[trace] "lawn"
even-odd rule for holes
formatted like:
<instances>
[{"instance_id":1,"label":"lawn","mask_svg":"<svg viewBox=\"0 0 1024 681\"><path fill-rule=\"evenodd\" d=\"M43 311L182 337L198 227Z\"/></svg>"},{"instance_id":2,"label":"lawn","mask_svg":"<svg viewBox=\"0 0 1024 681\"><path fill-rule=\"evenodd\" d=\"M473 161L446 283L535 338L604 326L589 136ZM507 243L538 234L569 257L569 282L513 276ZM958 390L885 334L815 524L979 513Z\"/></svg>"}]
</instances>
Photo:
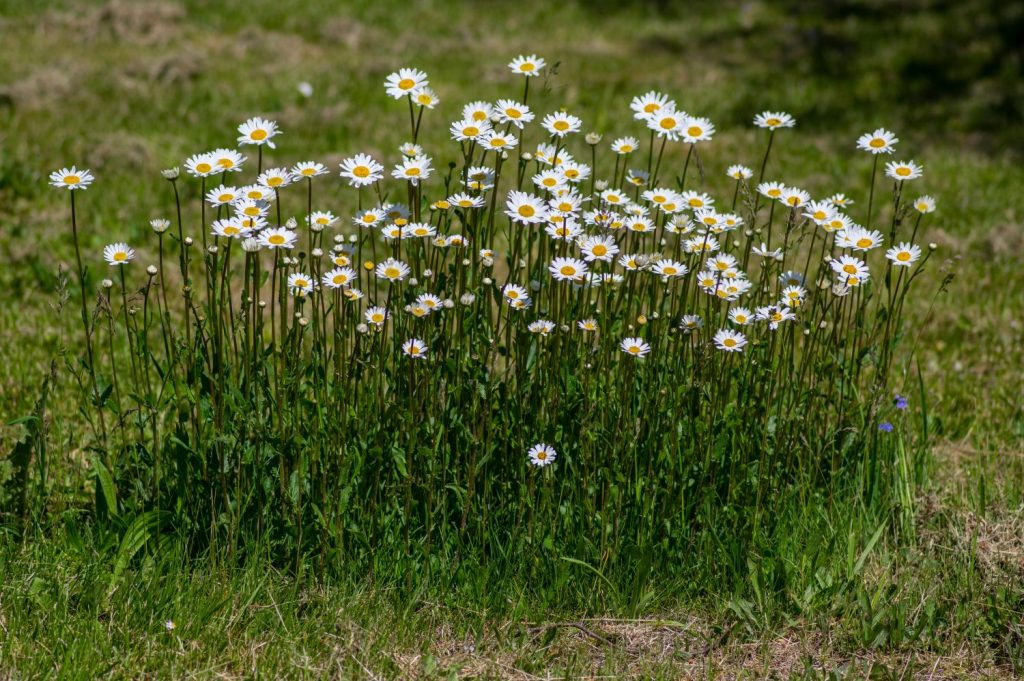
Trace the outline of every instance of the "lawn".
<instances>
[{"instance_id":1,"label":"lawn","mask_svg":"<svg viewBox=\"0 0 1024 681\"><path fill-rule=\"evenodd\" d=\"M0 452L13 450L53 363L47 418L50 466L46 504L32 529L0 524L0 678L268 677L353 678L748 677L1003 678L1024 670L1024 414L1022 408L1024 280L1018 263L1024 239L1020 54L1011 37L1020 12L988 2L940 10L927 3L844 3L817 10L755 1L690 6L658 3L274 2L0 0L0 264L0 337L6 360L0 366ZM515 55L545 56L550 69L530 94L535 111L574 111L606 140L633 133L629 100L651 89L662 90L718 127L701 165L701 189L724 200L732 191L727 165L758 165L765 138L750 122L764 108L792 113L798 126L776 142L767 178L797 177L814 198L845 191L861 202L872 164L853 145L861 133L885 126L901 138L896 157L916 160L926 171L912 191L936 197L938 208L918 242L936 244L932 264L906 309L908 333L895 359L894 389L914 396L907 420L927 426L927 476L914 493L909 532L892 533L896 518L822 497L798 509L777 537L793 543L744 557L750 572L741 587L661 578L657 565L633 594L586 570L565 568L557 590L538 589L463 566L442 588L407 589L369 574L334 576L269 568L257 558L240 565L211 556L193 563L176 539L131 561L122 556L121 534L91 522L92 483L78 388L64 368L64 357L82 352L75 298L61 306L59 267L73 269L65 196L46 185L50 171L73 163L91 169L98 180L84 193L80 235L93 259L112 240L135 244L144 267L156 257L149 220L172 217L173 197L159 170L181 165L190 154L233 143L239 122L256 115L276 120L283 129L274 164L316 159L330 168L358 151L389 159L408 137L406 111L382 91L385 76L404 65L424 69L441 101L419 141L425 148L447 148L447 127L466 102L518 95L505 65ZM342 217L355 212L353 194L331 175L321 200ZM197 184L182 181L183 203L195 213ZM684 166L685 146L666 150L665 166ZM11 473L0 458L0 481Z\"/></svg>"}]
</instances>

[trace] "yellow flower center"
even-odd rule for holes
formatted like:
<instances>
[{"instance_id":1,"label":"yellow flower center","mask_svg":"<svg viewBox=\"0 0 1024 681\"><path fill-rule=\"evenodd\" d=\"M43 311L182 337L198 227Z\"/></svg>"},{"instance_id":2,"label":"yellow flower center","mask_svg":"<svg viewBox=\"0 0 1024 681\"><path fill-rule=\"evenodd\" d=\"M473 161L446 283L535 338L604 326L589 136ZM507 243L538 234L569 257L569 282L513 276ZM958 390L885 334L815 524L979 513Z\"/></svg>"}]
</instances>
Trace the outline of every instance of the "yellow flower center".
<instances>
[{"instance_id":1,"label":"yellow flower center","mask_svg":"<svg viewBox=\"0 0 1024 681\"><path fill-rule=\"evenodd\" d=\"M857 269L855 265L851 264L845 264L842 269L845 273L853 275L857 273Z\"/></svg>"},{"instance_id":2,"label":"yellow flower center","mask_svg":"<svg viewBox=\"0 0 1024 681\"><path fill-rule=\"evenodd\" d=\"M651 102L644 106L643 111L649 114L655 112L661 108L660 104L655 102Z\"/></svg>"},{"instance_id":3,"label":"yellow flower center","mask_svg":"<svg viewBox=\"0 0 1024 681\"><path fill-rule=\"evenodd\" d=\"M397 85L399 89L404 90L408 90L414 87L415 83L413 79L408 78L404 78L399 81Z\"/></svg>"},{"instance_id":4,"label":"yellow flower center","mask_svg":"<svg viewBox=\"0 0 1024 681\"><path fill-rule=\"evenodd\" d=\"M400 275L400 271L397 267L390 266L385 269L384 273L387 278L392 279L396 278Z\"/></svg>"},{"instance_id":5,"label":"yellow flower center","mask_svg":"<svg viewBox=\"0 0 1024 681\"><path fill-rule=\"evenodd\" d=\"M570 126L568 122L564 120L557 120L552 126L557 130L563 132L569 129Z\"/></svg>"},{"instance_id":6,"label":"yellow flower center","mask_svg":"<svg viewBox=\"0 0 1024 681\"><path fill-rule=\"evenodd\" d=\"M208 173L213 169L210 163L200 162L202 163L197 163L195 167L197 172L202 173Z\"/></svg>"},{"instance_id":7,"label":"yellow flower center","mask_svg":"<svg viewBox=\"0 0 1024 681\"><path fill-rule=\"evenodd\" d=\"M228 236L232 236L238 234L240 230L236 227L232 226L226 226L223 230L224 234Z\"/></svg>"},{"instance_id":8,"label":"yellow flower center","mask_svg":"<svg viewBox=\"0 0 1024 681\"><path fill-rule=\"evenodd\" d=\"M509 108L505 110L506 116L513 119L517 119L522 116L522 112L515 108Z\"/></svg>"},{"instance_id":9,"label":"yellow flower center","mask_svg":"<svg viewBox=\"0 0 1024 681\"><path fill-rule=\"evenodd\" d=\"M269 178L267 184L271 187L275 187L280 186L283 182L283 178L278 176L273 177Z\"/></svg>"},{"instance_id":10,"label":"yellow flower center","mask_svg":"<svg viewBox=\"0 0 1024 681\"><path fill-rule=\"evenodd\" d=\"M80 176L72 174L68 174L63 178L63 182L68 185L72 185L77 184L81 181Z\"/></svg>"},{"instance_id":11,"label":"yellow flower center","mask_svg":"<svg viewBox=\"0 0 1024 681\"><path fill-rule=\"evenodd\" d=\"M875 137L869 142L869 146L873 148L880 148L884 147L886 143L884 139L879 137Z\"/></svg>"},{"instance_id":12,"label":"yellow flower center","mask_svg":"<svg viewBox=\"0 0 1024 681\"><path fill-rule=\"evenodd\" d=\"M259 208L255 206L247 206L243 211L244 214L250 217L255 217L259 215Z\"/></svg>"},{"instance_id":13,"label":"yellow flower center","mask_svg":"<svg viewBox=\"0 0 1024 681\"><path fill-rule=\"evenodd\" d=\"M573 266L569 265L564 265L559 269L560 273L564 276L575 276L576 270Z\"/></svg>"},{"instance_id":14,"label":"yellow flower center","mask_svg":"<svg viewBox=\"0 0 1024 681\"><path fill-rule=\"evenodd\" d=\"M123 252L124 251L119 251L114 254L113 259L118 262L122 262L127 260L127 253Z\"/></svg>"},{"instance_id":15,"label":"yellow flower center","mask_svg":"<svg viewBox=\"0 0 1024 681\"><path fill-rule=\"evenodd\" d=\"M860 238L856 243L857 248L869 248L873 243L872 239L866 238Z\"/></svg>"},{"instance_id":16,"label":"yellow flower center","mask_svg":"<svg viewBox=\"0 0 1024 681\"><path fill-rule=\"evenodd\" d=\"M523 72L531 72L535 70L535 64L529 62L521 65L519 69Z\"/></svg>"},{"instance_id":17,"label":"yellow flower center","mask_svg":"<svg viewBox=\"0 0 1024 681\"><path fill-rule=\"evenodd\" d=\"M703 200L698 198L691 198L688 203L692 207L703 207Z\"/></svg>"},{"instance_id":18,"label":"yellow flower center","mask_svg":"<svg viewBox=\"0 0 1024 681\"><path fill-rule=\"evenodd\" d=\"M498 148L504 146L506 142L505 138L499 137L495 137L490 140L490 146Z\"/></svg>"},{"instance_id":19,"label":"yellow flower center","mask_svg":"<svg viewBox=\"0 0 1024 681\"><path fill-rule=\"evenodd\" d=\"M677 272L676 268L671 266L668 266L663 268L663 273L670 276L675 275Z\"/></svg>"},{"instance_id":20,"label":"yellow flower center","mask_svg":"<svg viewBox=\"0 0 1024 681\"><path fill-rule=\"evenodd\" d=\"M773 117L766 120L766 124L769 126L776 126L780 124L781 120L777 118Z\"/></svg>"},{"instance_id":21,"label":"yellow flower center","mask_svg":"<svg viewBox=\"0 0 1024 681\"><path fill-rule=\"evenodd\" d=\"M296 279L294 283L295 286L299 288L305 288L308 286L308 282L306 280L302 279Z\"/></svg>"},{"instance_id":22,"label":"yellow flower center","mask_svg":"<svg viewBox=\"0 0 1024 681\"><path fill-rule=\"evenodd\" d=\"M231 193L223 193L218 196L218 202L227 202L231 201L234 197Z\"/></svg>"},{"instance_id":23,"label":"yellow flower center","mask_svg":"<svg viewBox=\"0 0 1024 681\"><path fill-rule=\"evenodd\" d=\"M800 198L797 196L791 196L787 198L787 203L792 206L797 206L800 202Z\"/></svg>"},{"instance_id":24,"label":"yellow flower center","mask_svg":"<svg viewBox=\"0 0 1024 681\"><path fill-rule=\"evenodd\" d=\"M268 134L264 129L258 129L251 132L250 135L251 139L258 141L261 141L267 138Z\"/></svg>"},{"instance_id":25,"label":"yellow flower center","mask_svg":"<svg viewBox=\"0 0 1024 681\"><path fill-rule=\"evenodd\" d=\"M273 245L283 245L286 241L285 237L281 235L276 234L268 237L268 242Z\"/></svg>"},{"instance_id":26,"label":"yellow flower center","mask_svg":"<svg viewBox=\"0 0 1024 681\"><path fill-rule=\"evenodd\" d=\"M911 253L908 251L902 251L897 254L897 260L903 262L908 262L911 258Z\"/></svg>"},{"instance_id":27,"label":"yellow flower center","mask_svg":"<svg viewBox=\"0 0 1024 681\"><path fill-rule=\"evenodd\" d=\"M782 195L781 194L781 190L780 189L776 189L772 188L774 189L770 189L766 192L769 197L773 198L777 198Z\"/></svg>"},{"instance_id":28,"label":"yellow flower center","mask_svg":"<svg viewBox=\"0 0 1024 681\"><path fill-rule=\"evenodd\" d=\"M379 313L375 313L371 315L371 321L375 323L381 323L385 320L383 314Z\"/></svg>"},{"instance_id":29,"label":"yellow flower center","mask_svg":"<svg viewBox=\"0 0 1024 681\"><path fill-rule=\"evenodd\" d=\"M429 95L425 94L420 94L417 98L418 103L425 106L430 104L433 100Z\"/></svg>"},{"instance_id":30,"label":"yellow flower center","mask_svg":"<svg viewBox=\"0 0 1024 681\"><path fill-rule=\"evenodd\" d=\"M365 178L369 176L371 171L368 166L356 166L352 171L353 175L360 178Z\"/></svg>"},{"instance_id":31,"label":"yellow flower center","mask_svg":"<svg viewBox=\"0 0 1024 681\"><path fill-rule=\"evenodd\" d=\"M304 168L300 171L303 176L310 176L314 175L315 171L315 168L311 167L306 167L308 168Z\"/></svg>"},{"instance_id":32,"label":"yellow flower center","mask_svg":"<svg viewBox=\"0 0 1024 681\"><path fill-rule=\"evenodd\" d=\"M620 147L620 151L624 153L628 153L632 151L634 146L629 144L625 144Z\"/></svg>"},{"instance_id":33,"label":"yellow flower center","mask_svg":"<svg viewBox=\"0 0 1024 681\"><path fill-rule=\"evenodd\" d=\"M723 344L727 347L735 347L737 343L736 339L731 338L727 338L723 340Z\"/></svg>"},{"instance_id":34,"label":"yellow flower center","mask_svg":"<svg viewBox=\"0 0 1024 681\"><path fill-rule=\"evenodd\" d=\"M222 158L217 161L217 165L223 169L229 169L235 166L232 160L228 158Z\"/></svg>"},{"instance_id":35,"label":"yellow flower center","mask_svg":"<svg viewBox=\"0 0 1024 681\"><path fill-rule=\"evenodd\" d=\"M608 251L607 245L602 244L596 244L592 249L593 254L596 256L601 256L605 255Z\"/></svg>"},{"instance_id":36,"label":"yellow flower center","mask_svg":"<svg viewBox=\"0 0 1024 681\"><path fill-rule=\"evenodd\" d=\"M703 134L703 129L698 126L691 126L687 128L687 134L692 137L697 137Z\"/></svg>"},{"instance_id":37,"label":"yellow flower center","mask_svg":"<svg viewBox=\"0 0 1024 681\"><path fill-rule=\"evenodd\" d=\"M467 126L463 128L463 134L470 137L475 136L479 134L479 128L475 126Z\"/></svg>"},{"instance_id":38,"label":"yellow flower center","mask_svg":"<svg viewBox=\"0 0 1024 681\"><path fill-rule=\"evenodd\" d=\"M908 167L902 166L895 169L895 173L898 175L903 177L911 175L911 169Z\"/></svg>"},{"instance_id":39,"label":"yellow flower center","mask_svg":"<svg viewBox=\"0 0 1024 681\"><path fill-rule=\"evenodd\" d=\"M363 222L369 224L374 222L376 217L372 214L365 214L362 218Z\"/></svg>"},{"instance_id":40,"label":"yellow flower center","mask_svg":"<svg viewBox=\"0 0 1024 681\"><path fill-rule=\"evenodd\" d=\"M628 352L635 355L639 354L641 349L639 346L633 345L628 348Z\"/></svg>"},{"instance_id":41,"label":"yellow flower center","mask_svg":"<svg viewBox=\"0 0 1024 681\"><path fill-rule=\"evenodd\" d=\"M331 281L336 285L344 285L348 279L346 275L336 275Z\"/></svg>"},{"instance_id":42,"label":"yellow flower center","mask_svg":"<svg viewBox=\"0 0 1024 681\"><path fill-rule=\"evenodd\" d=\"M421 173L421 169L417 167L406 168L405 174L408 176L419 176Z\"/></svg>"},{"instance_id":43,"label":"yellow flower center","mask_svg":"<svg viewBox=\"0 0 1024 681\"><path fill-rule=\"evenodd\" d=\"M531 205L521 205L517 210L520 216L528 218L534 216L536 211Z\"/></svg>"},{"instance_id":44,"label":"yellow flower center","mask_svg":"<svg viewBox=\"0 0 1024 681\"><path fill-rule=\"evenodd\" d=\"M735 321L742 324L742 323L746 323L747 319L748 318L744 315L736 315L735 317Z\"/></svg>"},{"instance_id":45,"label":"yellow flower center","mask_svg":"<svg viewBox=\"0 0 1024 681\"><path fill-rule=\"evenodd\" d=\"M675 118L670 117L666 117L660 121L660 126L662 129L669 130L675 127L677 123Z\"/></svg>"}]
</instances>

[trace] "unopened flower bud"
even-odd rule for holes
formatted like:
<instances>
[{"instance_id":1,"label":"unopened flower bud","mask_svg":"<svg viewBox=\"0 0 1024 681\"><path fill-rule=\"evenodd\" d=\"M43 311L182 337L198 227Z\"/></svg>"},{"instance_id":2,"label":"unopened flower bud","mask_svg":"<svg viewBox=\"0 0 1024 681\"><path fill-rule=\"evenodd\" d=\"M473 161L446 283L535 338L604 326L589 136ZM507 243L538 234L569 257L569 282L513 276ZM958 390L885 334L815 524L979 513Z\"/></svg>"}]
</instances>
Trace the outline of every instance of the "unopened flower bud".
<instances>
[{"instance_id":1,"label":"unopened flower bud","mask_svg":"<svg viewBox=\"0 0 1024 681\"><path fill-rule=\"evenodd\" d=\"M101 282L102 287L108 289L112 287L114 282L110 279L105 278Z\"/></svg>"},{"instance_id":2,"label":"unopened flower bud","mask_svg":"<svg viewBox=\"0 0 1024 681\"><path fill-rule=\"evenodd\" d=\"M585 135L585 140L587 144L592 145L596 145L601 142L602 136L600 133L594 132L590 132Z\"/></svg>"},{"instance_id":3,"label":"unopened flower bud","mask_svg":"<svg viewBox=\"0 0 1024 681\"><path fill-rule=\"evenodd\" d=\"M179 167L173 167L161 171L161 175L166 179L172 181L176 180L180 176L180 171Z\"/></svg>"},{"instance_id":4,"label":"unopened flower bud","mask_svg":"<svg viewBox=\"0 0 1024 681\"><path fill-rule=\"evenodd\" d=\"M155 276L158 272L157 266L153 265L149 265L146 270L149 276L151 277Z\"/></svg>"}]
</instances>

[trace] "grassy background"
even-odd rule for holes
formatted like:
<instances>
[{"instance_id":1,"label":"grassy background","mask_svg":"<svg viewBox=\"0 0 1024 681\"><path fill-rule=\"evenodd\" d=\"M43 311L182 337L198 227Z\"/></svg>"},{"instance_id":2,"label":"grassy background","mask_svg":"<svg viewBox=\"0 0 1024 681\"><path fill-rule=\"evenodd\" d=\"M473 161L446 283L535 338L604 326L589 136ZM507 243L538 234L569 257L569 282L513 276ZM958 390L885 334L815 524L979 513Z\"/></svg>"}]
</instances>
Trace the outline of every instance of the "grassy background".
<instances>
[{"instance_id":1,"label":"grassy background","mask_svg":"<svg viewBox=\"0 0 1024 681\"><path fill-rule=\"evenodd\" d=\"M564 106L607 137L641 132L629 117L628 98L652 88L668 92L689 112L710 117L720 130L704 157L708 190L723 198L729 187L722 171L731 163L757 164L765 137L749 125L753 114L768 107L791 112L799 126L781 135L767 177L797 184L818 197L845 190L862 204L871 161L852 149L858 134L885 125L902 138L895 158L923 162L926 174L910 191L933 194L940 206L920 240L935 242L956 278L946 294L916 297L911 315L920 329L917 358L926 379L937 444L935 486L921 502L921 546L875 551L859 593L846 594L843 608L795 622L777 616L747 617L727 602L688 604L686 617L663 598L665 622L600 622L580 628L531 629L545 613L512 611L504 625L454 603L383 604L389 597L348 584L309 592L276 575L215 573L192 580L156 565L141 569L106 597L110 566L95 561L97 546L30 547L1 560L0 644L0 679L16 659L31 673L61 663L34 645L26 627L41 609L50 613L48 636L84 640L74 662L86 677L104 672L104 658L129 651L119 674L180 673L186 668L244 676L258 666L271 676L335 670L341 676L477 668L492 674L645 670L670 677L712 669L800 671L806 655L828 668L864 658L900 673L908 650L921 655L905 669L998 674L1020 663L1023 551L1020 534L1024 281L1018 262L1024 241L1020 52L1012 37L1023 20L1014 3L823 3L822 7L760 2L689 3L380 1L371 3L185 0L177 2L0 0L0 278L5 294L0 301L0 414L5 422L29 411L50 360L77 335L75 314L54 312L57 264L70 262L65 195L46 187L48 171L74 162L99 177L82 202L84 240L98 265L101 245L121 239L139 247L143 264L152 261L148 219L169 215L171 195L157 172L198 151L233 144L237 122L256 114L276 119L285 130L271 165L313 159L330 164L360 150L391 159L404 136L406 110L383 94L382 79L400 65L424 68L443 103L424 118L424 144L442 166L451 150L445 130L466 101L519 95L505 65L514 54L536 52L555 65L533 103L539 113ZM70 503L82 490L73 386L58 383L54 437L63 444L59 489ZM877 621L919 618L929 602L942 613L928 643L874 644ZM354 195L331 181L322 206L344 216L352 211ZM162 635L159 622L172 616L184 625L176 636ZM3 426L0 441L6 451L20 429ZM920 290L935 289L943 274L935 266ZM665 164L682 163L681 149L670 149ZM296 90L302 80L315 87L308 100ZM952 659L963 644L966 663Z\"/></svg>"}]
</instances>

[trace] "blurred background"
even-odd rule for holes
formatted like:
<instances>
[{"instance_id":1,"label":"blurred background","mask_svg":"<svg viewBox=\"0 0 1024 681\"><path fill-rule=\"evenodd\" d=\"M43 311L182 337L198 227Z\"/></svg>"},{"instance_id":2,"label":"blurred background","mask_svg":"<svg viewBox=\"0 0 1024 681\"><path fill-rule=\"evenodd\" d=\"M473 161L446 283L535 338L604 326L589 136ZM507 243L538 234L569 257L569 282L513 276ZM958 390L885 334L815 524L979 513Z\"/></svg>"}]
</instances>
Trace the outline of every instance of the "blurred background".
<instances>
[{"instance_id":1,"label":"blurred background","mask_svg":"<svg viewBox=\"0 0 1024 681\"><path fill-rule=\"evenodd\" d=\"M234 146L237 123L255 114L275 119L285 131L265 166L317 159L335 169L339 159L362 150L391 164L406 137L407 111L383 93L383 77L402 65L424 69L442 102L424 118L422 143L441 167L455 155L446 127L469 100L519 96L522 87L505 66L517 54L539 53L550 67L529 102L541 114L564 106L607 139L644 132L630 117L628 99L651 88L667 92L689 113L711 117L719 131L703 156L706 189L722 198L731 190L723 171L730 163L758 164L766 136L751 126L752 115L767 108L793 113L798 127L781 135L767 177L807 188L816 199L843 190L863 204L871 160L853 149L857 135L884 126L901 137L894 159L922 162L926 175L908 191L935 195L940 206L922 237L942 248L913 313L923 371L937 400L941 437L973 446L1019 448L1024 431L1020 407L1024 286L1019 264L1024 237L1024 123L1024 2L960 1L701 2L580 0L457 2L453 0L300 0L0 0L0 283L5 294L0 301L0 414L5 422L29 410L49 361L78 334L75 314L54 312L57 263L70 261L67 196L46 186L49 171L72 163L92 169L97 179L80 202L83 239L98 272L102 244L123 239L139 249L142 266L153 261L149 218L171 216L173 197L158 171L216 146ZM325 180L321 208L347 217L354 209L354 197L339 180ZM191 229L198 236L198 186L183 180ZM959 274L947 293L931 298L944 274L939 266ZM681 145L666 154L667 163L682 163ZM0 433L0 445L12 438L8 428Z\"/></svg>"}]
</instances>

